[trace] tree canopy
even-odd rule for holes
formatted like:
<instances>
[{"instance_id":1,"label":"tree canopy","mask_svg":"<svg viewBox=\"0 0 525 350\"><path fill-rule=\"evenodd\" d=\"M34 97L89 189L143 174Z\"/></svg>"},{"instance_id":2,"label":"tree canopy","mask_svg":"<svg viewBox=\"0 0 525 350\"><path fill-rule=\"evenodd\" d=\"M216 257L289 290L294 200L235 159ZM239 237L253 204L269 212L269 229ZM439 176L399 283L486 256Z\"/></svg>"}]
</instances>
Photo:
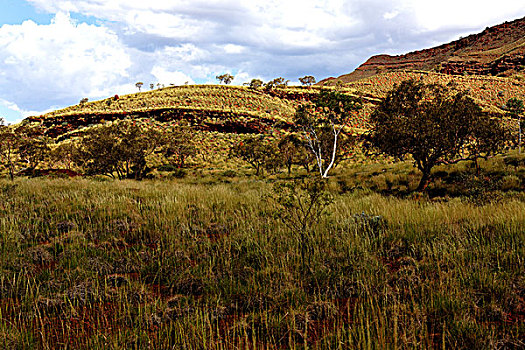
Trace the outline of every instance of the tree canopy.
<instances>
[{"instance_id":1,"label":"tree canopy","mask_svg":"<svg viewBox=\"0 0 525 350\"><path fill-rule=\"evenodd\" d=\"M216 76L216 79L219 80L220 83L223 83L227 85L231 83L234 79L234 76L230 74L226 73L221 75Z\"/></svg>"},{"instance_id":2,"label":"tree canopy","mask_svg":"<svg viewBox=\"0 0 525 350\"><path fill-rule=\"evenodd\" d=\"M482 156L487 156L501 150L507 138L507 132L500 122L483 113L480 107L464 92L452 93L444 86L433 84L426 84L409 79L394 87L381 102L370 117L371 129L366 137L366 145L382 153L400 159L410 155L413 159L417 168L423 173L417 191L423 191L430 181L432 168L437 165L455 163L462 160L475 160Z\"/></svg>"},{"instance_id":3,"label":"tree canopy","mask_svg":"<svg viewBox=\"0 0 525 350\"><path fill-rule=\"evenodd\" d=\"M348 125L351 115L362 107L360 100L353 96L333 91L321 90L319 94L313 100L298 107L294 119L295 123L301 131L310 151L314 155L320 175L324 178L328 177L329 172L337 162L338 155L340 157L341 143L341 139L344 135L345 142L348 146L349 141L353 139L350 133L344 133L344 128Z\"/></svg>"}]
</instances>

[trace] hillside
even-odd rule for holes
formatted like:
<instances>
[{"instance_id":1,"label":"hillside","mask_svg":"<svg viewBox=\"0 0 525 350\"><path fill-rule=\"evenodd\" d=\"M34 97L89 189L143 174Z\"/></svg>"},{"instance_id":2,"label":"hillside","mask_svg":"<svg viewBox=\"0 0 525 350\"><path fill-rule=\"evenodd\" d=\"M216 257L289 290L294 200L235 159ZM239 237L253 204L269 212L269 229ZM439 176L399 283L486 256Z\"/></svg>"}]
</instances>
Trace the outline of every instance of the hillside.
<instances>
[{"instance_id":1,"label":"hillside","mask_svg":"<svg viewBox=\"0 0 525 350\"><path fill-rule=\"evenodd\" d=\"M465 37L447 44L398 56L382 55L373 56L353 72L336 78L323 79L319 84L334 84L338 81L345 83L351 82L370 77L383 72L414 70L430 71L456 75L468 74L473 75L509 76L524 71L525 63L525 17L488 28L482 32Z\"/></svg>"},{"instance_id":2,"label":"hillside","mask_svg":"<svg viewBox=\"0 0 525 350\"><path fill-rule=\"evenodd\" d=\"M103 100L76 105L39 116L27 118L25 122L42 124L47 130L48 136L55 137L85 127L100 123L128 117L152 119L162 122L167 122L185 120L198 130L209 131L243 133L259 133L264 132L276 123L287 124L295 110L292 103L255 90L239 87L203 85L201 86L189 86L171 87L145 92L121 96L115 96Z\"/></svg>"}]
</instances>

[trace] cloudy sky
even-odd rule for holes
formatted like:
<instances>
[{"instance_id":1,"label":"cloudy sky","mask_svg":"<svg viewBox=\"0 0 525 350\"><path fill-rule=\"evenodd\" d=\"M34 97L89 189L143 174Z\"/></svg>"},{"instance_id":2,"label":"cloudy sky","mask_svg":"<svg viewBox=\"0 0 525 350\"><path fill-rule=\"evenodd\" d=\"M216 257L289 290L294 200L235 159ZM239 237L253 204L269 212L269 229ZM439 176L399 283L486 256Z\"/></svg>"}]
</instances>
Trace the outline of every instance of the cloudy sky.
<instances>
[{"instance_id":1,"label":"cloudy sky","mask_svg":"<svg viewBox=\"0 0 525 350\"><path fill-rule=\"evenodd\" d=\"M26 116L78 103L81 98L87 97L92 100L136 91L135 83L142 80L148 90L150 84L216 83L215 76L227 72L235 75L234 84L241 84L253 78L267 80L282 76L293 81L305 75L314 75L318 80L350 72L372 55L381 53L400 54L437 45L482 30L486 27L525 16L525 1L514 0L269 0L0 0L0 115L10 122L15 122Z\"/></svg>"}]
</instances>

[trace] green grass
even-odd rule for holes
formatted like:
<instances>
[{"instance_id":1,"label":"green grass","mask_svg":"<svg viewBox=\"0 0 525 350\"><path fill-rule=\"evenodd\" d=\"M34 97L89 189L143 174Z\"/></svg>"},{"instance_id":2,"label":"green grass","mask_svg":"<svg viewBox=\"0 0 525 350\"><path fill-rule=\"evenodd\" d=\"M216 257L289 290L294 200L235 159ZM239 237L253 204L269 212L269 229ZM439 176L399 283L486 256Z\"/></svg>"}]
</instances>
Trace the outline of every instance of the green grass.
<instances>
[{"instance_id":1,"label":"green grass","mask_svg":"<svg viewBox=\"0 0 525 350\"><path fill-rule=\"evenodd\" d=\"M174 181L107 181L51 179L19 179L13 183L0 181L0 340L9 348L161 349L310 348L336 349L395 348L459 348L522 347L525 340L525 264L525 201L518 195L507 195L496 201L479 204L461 196L442 201L384 196L368 188L343 191L337 177L330 182L336 199L312 229L309 264L302 266L299 235L289 230L274 214L278 208L272 197L272 184L249 177L226 177L232 184L190 177ZM381 215L385 224L371 225L365 216Z\"/></svg>"}]
</instances>

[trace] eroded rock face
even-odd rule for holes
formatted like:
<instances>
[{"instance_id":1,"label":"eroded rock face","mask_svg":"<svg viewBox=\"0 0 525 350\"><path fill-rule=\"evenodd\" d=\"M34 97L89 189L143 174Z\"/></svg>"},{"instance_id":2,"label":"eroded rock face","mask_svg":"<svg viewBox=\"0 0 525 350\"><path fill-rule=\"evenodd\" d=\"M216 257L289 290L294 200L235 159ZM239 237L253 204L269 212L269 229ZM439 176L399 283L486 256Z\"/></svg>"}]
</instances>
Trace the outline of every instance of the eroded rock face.
<instances>
[{"instance_id":1,"label":"eroded rock face","mask_svg":"<svg viewBox=\"0 0 525 350\"><path fill-rule=\"evenodd\" d=\"M508 71L525 71L525 16L524 18L485 29L484 31L434 48L413 52L400 56L381 55L373 56L353 72L335 79L331 78L323 80L318 84L333 84L337 81L349 82L372 76L385 71L413 70L432 71L449 74L499 75Z\"/></svg>"}]
</instances>

